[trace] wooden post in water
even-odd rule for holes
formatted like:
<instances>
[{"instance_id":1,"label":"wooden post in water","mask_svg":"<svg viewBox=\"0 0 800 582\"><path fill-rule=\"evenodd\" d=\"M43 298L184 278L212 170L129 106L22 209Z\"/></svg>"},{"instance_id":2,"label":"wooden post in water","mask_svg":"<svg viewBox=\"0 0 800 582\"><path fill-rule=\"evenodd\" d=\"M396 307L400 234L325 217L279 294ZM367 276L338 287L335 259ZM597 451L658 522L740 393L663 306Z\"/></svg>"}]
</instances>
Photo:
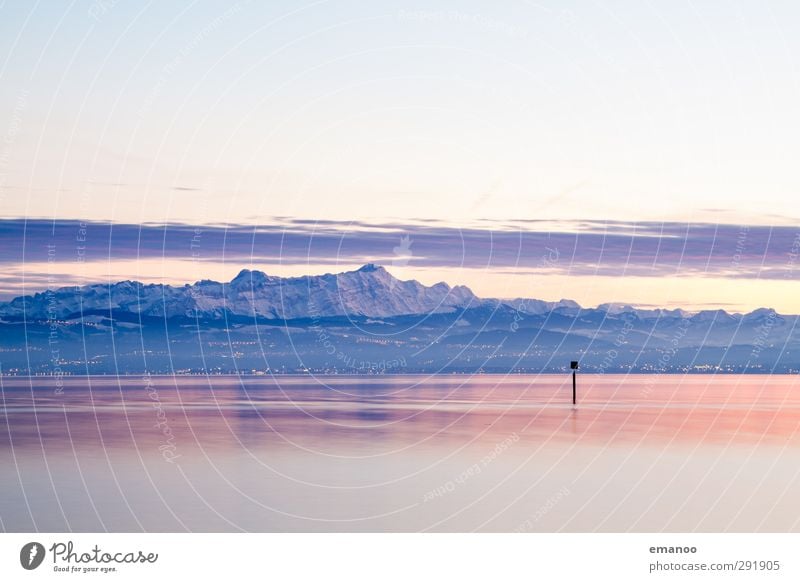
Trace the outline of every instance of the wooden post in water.
<instances>
[{"instance_id":1,"label":"wooden post in water","mask_svg":"<svg viewBox=\"0 0 800 582\"><path fill-rule=\"evenodd\" d=\"M578 368L578 361L571 361L570 366L572 370L572 397L573 405L577 404L576 403L576 372Z\"/></svg>"}]
</instances>

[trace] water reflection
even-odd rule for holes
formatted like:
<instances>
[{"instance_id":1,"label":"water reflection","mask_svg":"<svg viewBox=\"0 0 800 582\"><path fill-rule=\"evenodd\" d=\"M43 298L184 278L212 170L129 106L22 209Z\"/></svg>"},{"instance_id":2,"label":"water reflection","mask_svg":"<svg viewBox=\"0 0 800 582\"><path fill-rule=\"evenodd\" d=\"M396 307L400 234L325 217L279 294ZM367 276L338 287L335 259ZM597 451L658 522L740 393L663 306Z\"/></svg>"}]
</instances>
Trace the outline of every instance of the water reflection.
<instances>
[{"instance_id":1,"label":"water reflection","mask_svg":"<svg viewBox=\"0 0 800 582\"><path fill-rule=\"evenodd\" d=\"M798 530L786 513L797 514L793 499L784 495L796 485L800 407L796 376L587 376L579 378L579 406L571 404L571 379L567 376L503 377L237 378L226 377L66 378L63 394L56 394L52 379L3 379L0 454L4 473L0 516L6 529L94 530L279 530L515 530L525 521L532 530L721 529ZM541 516L540 505L564 487L570 492L558 506ZM691 509L705 498L717 507L709 517ZM765 494L775 501L766 513L752 510Z\"/></svg>"}]
</instances>

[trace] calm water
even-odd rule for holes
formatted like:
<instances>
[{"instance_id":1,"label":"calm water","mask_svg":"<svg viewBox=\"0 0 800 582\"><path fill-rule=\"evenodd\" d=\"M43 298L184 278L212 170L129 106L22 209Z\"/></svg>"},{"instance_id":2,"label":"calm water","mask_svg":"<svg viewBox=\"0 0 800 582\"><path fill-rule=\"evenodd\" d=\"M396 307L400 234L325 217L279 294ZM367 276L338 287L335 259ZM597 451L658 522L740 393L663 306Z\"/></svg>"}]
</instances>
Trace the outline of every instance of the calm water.
<instances>
[{"instance_id":1,"label":"calm water","mask_svg":"<svg viewBox=\"0 0 800 582\"><path fill-rule=\"evenodd\" d=\"M0 526L7 531L241 531L800 531L800 385L796 376L580 376L578 407L571 406L571 380L567 375L527 377L284 377L278 378L182 377L66 378L60 394L53 379L2 378L0 413Z\"/></svg>"}]
</instances>

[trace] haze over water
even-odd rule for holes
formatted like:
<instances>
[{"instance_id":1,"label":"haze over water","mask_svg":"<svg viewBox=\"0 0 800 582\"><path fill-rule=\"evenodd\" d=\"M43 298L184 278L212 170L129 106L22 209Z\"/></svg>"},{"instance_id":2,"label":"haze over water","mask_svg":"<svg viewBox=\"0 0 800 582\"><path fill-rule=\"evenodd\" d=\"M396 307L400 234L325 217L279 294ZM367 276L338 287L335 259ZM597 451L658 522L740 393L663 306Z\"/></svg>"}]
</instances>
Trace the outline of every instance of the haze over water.
<instances>
[{"instance_id":1,"label":"haze over water","mask_svg":"<svg viewBox=\"0 0 800 582\"><path fill-rule=\"evenodd\" d=\"M674 375L578 376L578 407L571 406L571 379L565 376L548 376L214 377L115 377L65 378L61 395L53 378L3 378L0 430L0 523L5 531L610 531L800 531L796 503L800 474L800 401L796 376Z\"/></svg>"}]
</instances>

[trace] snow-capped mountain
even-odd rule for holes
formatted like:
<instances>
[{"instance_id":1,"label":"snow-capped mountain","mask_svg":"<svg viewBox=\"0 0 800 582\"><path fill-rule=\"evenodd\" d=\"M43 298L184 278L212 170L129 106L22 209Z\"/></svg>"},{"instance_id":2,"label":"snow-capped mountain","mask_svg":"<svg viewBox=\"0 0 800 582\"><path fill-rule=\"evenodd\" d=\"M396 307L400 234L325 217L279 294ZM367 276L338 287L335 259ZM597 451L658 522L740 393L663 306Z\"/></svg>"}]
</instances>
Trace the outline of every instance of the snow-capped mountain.
<instances>
[{"instance_id":1,"label":"snow-capped mountain","mask_svg":"<svg viewBox=\"0 0 800 582\"><path fill-rule=\"evenodd\" d=\"M652 309L645 309L628 304L618 303L603 303L596 308L600 311L604 311L610 315L629 314L634 314L641 319L649 319L671 317L683 318L689 315L687 312L681 309L666 309L662 308Z\"/></svg>"},{"instance_id":2,"label":"snow-capped mountain","mask_svg":"<svg viewBox=\"0 0 800 582\"><path fill-rule=\"evenodd\" d=\"M18 298L0 305L0 318L20 320L70 319L86 314L126 313L168 318L201 316L207 318L220 318L231 315L277 320L309 319L342 316L386 318L408 315L450 313L458 309L479 308L509 308L522 314L537 316L552 314L575 317L582 313L613 316L632 315L641 320L676 320L689 319L696 324L779 323L786 321L771 309L758 309L749 314L731 314L723 310L710 310L691 313L678 309L645 309L621 303L605 303L593 309L582 307L573 300L547 301L526 298L506 299L480 299L466 286L450 286L442 281L429 287L414 280L402 281L390 274L384 267L368 264L357 270L333 274L284 278L267 274L261 271L244 269L228 283L205 280L181 286L124 281L112 284L96 284L79 287L65 287Z\"/></svg>"},{"instance_id":3,"label":"snow-capped mountain","mask_svg":"<svg viewBox=\"0 0 800 582\"><path fill-rule=\"evenodd\" d=\"M175 370L232 372L265 368L302 373L310 370L338 373L518 371L522 372L559 371L571 360L580 359L582 370L602 373L661 370L666 372L707 371L794 373L800 369L800 318L763 308L744 315L715 310L692 313L611 303L588 309L566 299L554 302L531 299L479 299L466 287L398 280L382 267L369 264L357 270L336 274L283 278L245 269L229 282L200 281L191 285L174 286L127 281L57 289L0 303L0 367L13 373L138 373L145 370L171 374Z\"/></svg>"},{"instance_id":4,"label":"snow-capped mountain","mask_svg":"<svg viewBox=\"0 0 800 582\"><path fill-rule=\"evenodd\" d=\"M507 300L498 300L499 302L508 306L522 313L533 315L539 315L554 311L573 315L577 313L581 310L581 306L576 302L572 300L564 299L554 302L535 299L516 298Z\"/></svg>"},{"instance_id":5,"label":"snow-capped mountain","mask_svg":"<svg viewBox=\"0 0 800 582\"><path fill-rule=\"evenodd\" d=\"M471 306L479 301L466 286L451 287L443 282L428 287L414 280L401 281L379 266L368 264L357 270L338 274L284 278L269 275L257 270L243 270L227 284L204 279L192 285L176 286L125 281L110 285L98 284L81 287L67 287L17 298L0 306L0 317L26 318L31 320L72 318L88 312L118 312L164 317L187 316L222 317L226 314L271 319L292 319L343 316L388 317L410 314L449 312L457 308Z\"/></svg>"},{"instance_id":6,"label":"snow-capped mountain","mask_svg":"<svg viewBox=\"0 0 800 582\"><path fill-rule=\"evenodd\" d=\"M731 314L721 309L714 310L703 310L696 313L689 318L696 323L711 323L720 324L737 322L742 317L737 314Z\"/></svg>"}]
</instances>

